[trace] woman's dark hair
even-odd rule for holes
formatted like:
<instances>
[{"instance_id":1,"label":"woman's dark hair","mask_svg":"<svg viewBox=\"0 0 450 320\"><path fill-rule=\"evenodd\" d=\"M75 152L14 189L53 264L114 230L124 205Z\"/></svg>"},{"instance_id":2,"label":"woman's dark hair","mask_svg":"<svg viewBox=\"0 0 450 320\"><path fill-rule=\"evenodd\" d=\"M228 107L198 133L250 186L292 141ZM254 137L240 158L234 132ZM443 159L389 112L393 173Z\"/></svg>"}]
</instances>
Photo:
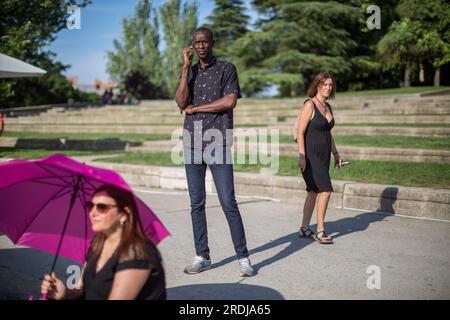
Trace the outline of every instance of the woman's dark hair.
<instances>
[{"instance_id":1,"label":"woman's dark hair","mask_svg":"<svg viewBox=\"0 0 450 320\"><path fill-rule=\"evenodd\" d=\"M332 90L330 94L329 98L333 98L335 97L336 89L336 83L335 79L330 73L326 72L322 72L317 75L314 78L307 91L307 95L311 98L313 98L317 93L319 86L324 83L327 79L331 79L332 81Z\"/></svg>"},{"instance_id":2,"label":"woman's dark hair","mask_svg":"<svg viewBox=\"0 0 450 320\"><path fill-rule=\"evenodd\" d=\"M137 256L133 257L138 260L145 260L149 258L148 246L152 246L157 252L157 250L153 243L149 240L144 231L141 224L135 199L132 193L123 189L110 185L103 185L95 191L94 195L101 192L105 192L109 196L115 200L119 210L127 214L128 218L122 227L123 229L121 239L117 251L120 257L124 259L129 258L132 251ZM93 258L98 258L101 252L106 236L104 233L99 232L94 235L91 246L91 251L90 253ZM129 211L124 210L128 208Z\"/></svg>"}]
</instances>

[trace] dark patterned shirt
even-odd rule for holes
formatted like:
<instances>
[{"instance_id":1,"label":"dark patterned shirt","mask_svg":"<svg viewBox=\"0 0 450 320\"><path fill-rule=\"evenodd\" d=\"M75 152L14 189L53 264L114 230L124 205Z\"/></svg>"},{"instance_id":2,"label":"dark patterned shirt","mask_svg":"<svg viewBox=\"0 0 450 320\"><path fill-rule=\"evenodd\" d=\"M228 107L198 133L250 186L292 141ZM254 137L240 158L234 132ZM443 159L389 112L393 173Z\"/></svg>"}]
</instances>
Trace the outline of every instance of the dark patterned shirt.
<instances>
[{"instance_id":1,"label":"dark patterned shirt","mask_svg":"<svg viewBox=\"0 0 450 320\"><path fill-rule=\"evenodd\" d=\"M228 94L235 93L240 98L241 96L237 73L234 65L225 61L219 59L213 58L212 62L203 70L198 62L190 68L188 76L188 85L190 93L190 103L195 106L207 104L219 99ZM232 145L232 139L231 130L228 130L229 138L227 139L227 129L233 129L233 109L222 112L214 113L200 112L192 115L186 114L184 123L185 135L183 139L184 146L190 148L204 148L209 144L215 140L216 130L205 132L210 129L216 129L222 134L223 140L215 142ZM194 144L194 139L202 139ZM189 133L187 136L186 131Z\"/></svg>"}]
</instances>

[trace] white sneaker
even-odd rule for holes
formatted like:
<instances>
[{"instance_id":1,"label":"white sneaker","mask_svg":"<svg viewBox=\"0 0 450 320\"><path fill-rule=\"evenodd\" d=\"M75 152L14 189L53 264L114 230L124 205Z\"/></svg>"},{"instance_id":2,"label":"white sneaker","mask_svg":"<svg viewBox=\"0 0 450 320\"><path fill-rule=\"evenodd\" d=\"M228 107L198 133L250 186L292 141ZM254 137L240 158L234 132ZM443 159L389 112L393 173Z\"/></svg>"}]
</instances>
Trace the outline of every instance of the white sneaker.
<instances>
[{"instance_id":1,"label":"white sneaker","mask_svg":"<svg viewBox=\"0 0 450 320\"><path fill-rule=\"evenodd\" d=\"M193 261L191 265L187 266L183 271L187 274L196 274L206 270L211 269L211 260L200 256L196 256Z\"/></svg>"},{"instance_id":2,"label":"white sneaker","mask_svg":"<svg viewBox=\"0 0 450 320\"><path fill-rule=\"evenodd\" d=\"M252 266L251 265L250 259L247 257L245 258L239 259L239 263L240 275L242 277L250 277L254 275L254 270Z\"/></svg>"}]
</instances>

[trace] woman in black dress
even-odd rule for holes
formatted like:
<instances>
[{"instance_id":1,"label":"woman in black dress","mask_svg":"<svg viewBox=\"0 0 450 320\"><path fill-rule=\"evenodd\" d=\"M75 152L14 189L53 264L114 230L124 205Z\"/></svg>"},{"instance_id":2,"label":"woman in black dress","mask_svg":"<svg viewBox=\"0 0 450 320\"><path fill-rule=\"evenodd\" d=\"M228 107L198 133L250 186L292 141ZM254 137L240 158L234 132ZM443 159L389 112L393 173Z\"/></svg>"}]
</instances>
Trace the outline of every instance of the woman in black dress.
<instances>
[{"instance_id":1,"label":"woman in black dress","mask_svg":"<svg viewBox=\"0 0 450 320\"><path fill-rule=\"evenodd\" d=\"M57 278L55 274L45 276L41 286L41 292L51 299L77 299L100 300L109 299L132 300L150 299L154 300L166 298L165 277L160 255L156 247L146 236L142 228L137 211L137 207L133 196L130 192L113 186L105 185L95 191L93 198L87 205L94 235L82 273L80 281L75 289L68 289L61 280Z\"/></svg>"},{"instance_id":2,"label":"woman in black dress","mask_svg":"<svg viewBox=\"0 0 450 320\"><path fill-rule=\"evenodd\" d=\"M302 225L300 229L300 236L305 237L312 237L317 241L324 244L332 243L332 238L326 234L324 226L324 220L326 211L331 194L333 190L329 173L330 157L332 152L334 156L335 166L342 167L342 162L336 149L331 131L334 125L334 117L330 105L325 101L335 96L336 84L334 79L328 72L322 72L315 77L310 86L307 93L310 98L305 101L304 106L299 115L297 133L297 140L299 155L299 166L306 184L307 195L303 210L303 218ZM309 227L313 211L316 204L317 195L318 196L317 207L317 230L315 234Z\"/></svg>"}]
</instances>

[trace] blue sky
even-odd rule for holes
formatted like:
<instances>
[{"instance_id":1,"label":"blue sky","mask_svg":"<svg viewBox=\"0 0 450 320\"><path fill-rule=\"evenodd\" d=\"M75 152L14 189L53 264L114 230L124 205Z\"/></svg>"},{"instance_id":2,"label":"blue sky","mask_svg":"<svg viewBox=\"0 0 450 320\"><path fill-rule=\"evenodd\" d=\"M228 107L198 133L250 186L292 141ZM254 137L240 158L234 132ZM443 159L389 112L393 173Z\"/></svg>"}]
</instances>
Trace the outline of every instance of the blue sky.
<instances>
[{"instance_id":1,"label":"blue sky","mask_svg":"<svg viewBox=\"0 0 450 320\"><path fill-rule=\"evenodd\" d=\"M57 54L57 59L64 64L72 65L66 72L66 76L76 76L80 84L93 84L95 78L104 81L110 80L106 72L106 52L113 49L113 39L120 39L122 28L122 18L133 15L135 7L136 0L93 0L92 4L86 7L81 9L81 29L63 30L58 33L55 41L49 46L50 50ZM199 10L199 26L206 22L206 17L211 14L215 5L213 0L197 0L200 5ZM244 0L248 9L247 14L251 16L252 21L257 17L251 9L250 4L250 0ZM165 2L163 0L153 0L153 6L158 7Z\"/></svg>"}]
</instances>

